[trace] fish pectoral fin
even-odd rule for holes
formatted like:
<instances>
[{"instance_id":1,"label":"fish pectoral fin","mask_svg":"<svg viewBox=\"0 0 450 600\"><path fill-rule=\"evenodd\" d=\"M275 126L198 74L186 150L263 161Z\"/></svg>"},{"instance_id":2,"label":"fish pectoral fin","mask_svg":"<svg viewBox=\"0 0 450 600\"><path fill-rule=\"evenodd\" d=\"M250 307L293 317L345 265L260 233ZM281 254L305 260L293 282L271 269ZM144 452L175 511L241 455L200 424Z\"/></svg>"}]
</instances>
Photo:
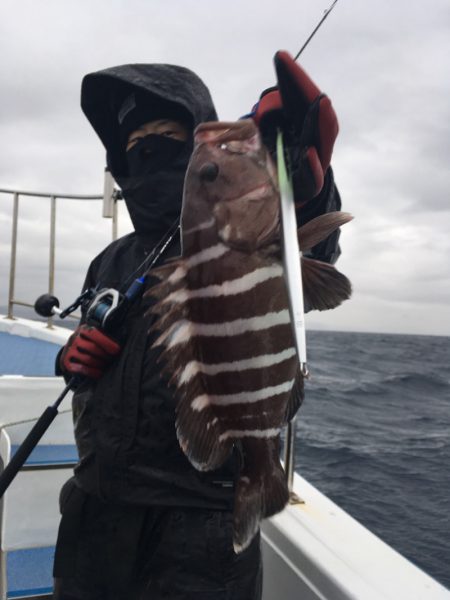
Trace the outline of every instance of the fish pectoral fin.
<instances>
[{"instance_id":1,"label":"fish pectoral fin","mask_svg":"<svg viewBox=\"0 0 450 600\"><path fill-rule=\"evenodd\" d=\"M244 465L236 486L233 520L233 545L236 553L240 553L248 547L258 530L260 521L281 511L288 502L289 494L286 476L279 459L279 435L275 438L266 439L244 438L241 445Z\"/></svg>"},{"instance_id":2,"label":"fish pectoral fin","mask_svg":"<svg viewBox=\"0 0 450 600\"><path fill-rule=\"evenodd\" d=\"M299 368L297 372L291 394L288 401L286 408L285 423L290 422L294 417L300 408L303 402L304 398L304 378Z\"/></svg>"},{"instance_id":3,"label":"fish pectoral fin","mask_svg":"<svg viewBox=\"0 0 450 600\"><path fill-rule=\"evenodd\" d=\"M354 218L348 213L339 211L335 211L321 215L313 219L298 229L298 239L301 252L304 252L312 248L333 233L337 229Z\"/></svg>"},{"instance_id":4,"label":"fish pectoral fin","mask_svg":"<svg viewBox=\"0 0 450 600\"><path fill-rule=\"evenodd\" d=\"M351 284L348 278L331 265L317 260L302 257L302 275L304 298L305 306L309 309L314 309L320 311L335 308L351 296L352 289Z\"/></svg>"}]
</instances>

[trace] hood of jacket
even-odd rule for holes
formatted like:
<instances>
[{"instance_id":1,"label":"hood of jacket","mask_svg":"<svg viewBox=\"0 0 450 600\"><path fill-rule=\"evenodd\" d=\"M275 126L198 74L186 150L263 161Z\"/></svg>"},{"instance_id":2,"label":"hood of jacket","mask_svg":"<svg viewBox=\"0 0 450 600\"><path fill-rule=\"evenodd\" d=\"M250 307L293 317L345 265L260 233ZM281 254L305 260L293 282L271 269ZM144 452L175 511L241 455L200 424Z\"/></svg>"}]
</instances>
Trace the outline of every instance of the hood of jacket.
<instances>
[{"instance_id":1,"label":"hood of jacket","mask_svg":"<svg viewBox=\"0 0 450 600\"><path fill-rule=\"evenodd\" d=\"M88 74L83 78L81 93L81 107L106 149L108 166L114 178L127 176L127 165L125 157L125 149L120 135L119 118L120 108L127 97L134 91L143 92L149 95L149 103L153 97L158 107L164 101L178 106L192 118L192 130L201 122L218 119L209 90L203 82L195 73L184 67L167 64L127 64L106 69Z\"/></svg>"}]
</instances>

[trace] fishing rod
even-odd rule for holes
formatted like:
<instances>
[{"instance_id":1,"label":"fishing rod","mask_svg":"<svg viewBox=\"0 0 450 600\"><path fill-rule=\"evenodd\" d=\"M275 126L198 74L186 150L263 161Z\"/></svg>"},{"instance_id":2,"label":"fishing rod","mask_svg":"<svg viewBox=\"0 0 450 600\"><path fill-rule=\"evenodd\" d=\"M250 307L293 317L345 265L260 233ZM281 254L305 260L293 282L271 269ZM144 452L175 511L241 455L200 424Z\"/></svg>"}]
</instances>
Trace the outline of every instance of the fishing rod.
<instances>
[{"instance_id":1,"label":"fishing rod","mask_svg":"<svg viewBox=\"0 0 450 600\"><path fill-rule=\"evenodd\" d=\"M279 180L283 254L286 273L287 287L294 339L300 371L304 379L309 378L309 371L307 363L306 330L301 263L301 252L299 246L297 232L297 221L291 176L285 160L285 150L282 133L280 128L277 133L276 145L277 149L277 168ZM294 475L295 416L287 424L284 455L284 467L287 477L291 503L301 503L302 501L293 491ZM335 6L338 0L334 0L296 55L293 61L297 60L312 39Z\"/></svg>"},{"instance_id":2,"label":"fishing rod","mask_svg":"<svg viewBox=\"0 0 450 600\"><path fill-rule=\"evenodd\" d=\"M330 7L326 10L325 10L324 14L321 19L317 25L298 52L294 59L296 61L314 36L325 20L331 12L338 1L339 0L334 0Z\"/></svg>"}]
</instances>

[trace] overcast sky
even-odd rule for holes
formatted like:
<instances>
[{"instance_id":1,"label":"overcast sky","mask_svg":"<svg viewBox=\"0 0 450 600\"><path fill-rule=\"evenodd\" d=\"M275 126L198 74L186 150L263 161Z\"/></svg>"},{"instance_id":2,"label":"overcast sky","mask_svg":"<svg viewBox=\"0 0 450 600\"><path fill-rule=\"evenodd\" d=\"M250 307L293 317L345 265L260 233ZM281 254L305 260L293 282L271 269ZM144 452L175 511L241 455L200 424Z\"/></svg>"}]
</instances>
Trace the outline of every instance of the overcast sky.
<instances>
[{"instance_id":1,"label":"overcast sky","mask_svg":"<svg viewBox=\"0 0 450 600\"><path fill-rule=\"evenodd\" d=\"M344 206L356 219L342 229L342 256L337 266L353 281L354 298L332 312L308 315L309 328L450 335L450 198L449 150L450 106L449 100L450 4L447 0L417 1L411 0L340 0L299 61L333 102L340 121L340 131L332 162ZM0 188L88 194L102 193L104 150L79 108L80 82L85 73L117 64L137 62L165 62L187 66L198 73L209 86L221 119L235 119L250 109L262 90L274 83L272 57L279 48L295 54L332 1L304 0L220 0L2 0L0 4ZM56 294L68 305L81 285L89 262L110 240L112 222L101 219L101 205L71 201L58 206ZM30 302L47 288L49 202L24 197L20 209L17 297ZM12 200L0 194L0 306L6 304ZM122 209L121 234L129 230L129 223Z\"/></svg>"}]
</instances>

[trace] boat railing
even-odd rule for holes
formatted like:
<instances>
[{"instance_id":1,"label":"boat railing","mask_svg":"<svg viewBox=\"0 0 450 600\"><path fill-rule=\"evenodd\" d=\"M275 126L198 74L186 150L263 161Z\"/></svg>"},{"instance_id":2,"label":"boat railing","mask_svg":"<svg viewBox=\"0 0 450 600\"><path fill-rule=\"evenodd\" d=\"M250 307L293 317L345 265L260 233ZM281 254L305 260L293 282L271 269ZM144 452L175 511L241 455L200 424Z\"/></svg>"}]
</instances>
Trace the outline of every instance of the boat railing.
<instances>
[{"instance_id":1,"label":"boat railing","mask_svg":"<svg viewBox=\"0 0 450 600\"><path fill-rule=\"evenodd\" d=\"M48 199L50 203L49 246L48 291L50 295L54 295L56 244L56 218L57 206L61 200L95 201L103 200L103 218L112 218L112 240L117 239L118 231L118 219L117 200L121 198L121 192L114 187L114 182L110 173L106 169L105 174L104 190L102 195L86 195L44 192L25 191L0 188L0 193L11 196L13 203L12 226L10 253L9 280L7 319L14 319L14 306L22 306L31 308L35 306L24 300L15 297L16 269L16 263L18 239L19 207L21 198L36 197ZM53 320L50 316L47 324L48 328L53 328Z\"/></svg>"}]
</instances>

